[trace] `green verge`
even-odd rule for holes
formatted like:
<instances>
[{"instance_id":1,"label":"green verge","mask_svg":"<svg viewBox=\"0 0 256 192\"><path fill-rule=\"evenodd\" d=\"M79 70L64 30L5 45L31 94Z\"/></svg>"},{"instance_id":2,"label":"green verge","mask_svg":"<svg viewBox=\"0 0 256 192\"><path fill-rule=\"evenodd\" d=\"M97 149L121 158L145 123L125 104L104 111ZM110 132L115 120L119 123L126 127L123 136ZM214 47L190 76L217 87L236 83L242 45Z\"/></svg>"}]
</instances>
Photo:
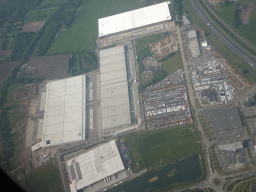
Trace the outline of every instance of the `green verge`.
<instances>
[{"instance_id":1,"label":"green verge","mask_svg":"<svg viewBox=\"0 0 256 192\"><path fill-rule=\"evenodd\" d=\"M163 61L162 64L162 68L166 71L167 71L168 74L170 74L176 71L181 68L182 68L182 64L180 51L179 50L173 53L175 54L173 55L169 58Z\"/></svg>"},{"instance_id":2,"label":"green verge","mask_svg":"<svg viewBox=\"0 0 256 192\"><path fill-rule=\"evenodd\" d=\"M255 72L252 67L249 66L242 58L237 55L229 48L219 40L215 34L213 34L206 24L205 24L197 14L188 1L183 1L186 8L186 12L190 19L200 30L205 36L209 42L216 50L219 53L235 67L239 70L242 75L246 70L246 73L244 73L245 78L254 83L256 82L256 77Z\"/></svg>"},{"instance_id":3,"label":"green verge","mask_svg":"<svg viewBox=\"0 0 256 192\"><path fill-rule=\"evenodd\" d=\"M60 172L57 163L56 164L55 160L51 160L50 162L40 167L27 175L29 183L37 192L49 192L53 191L56 192L60 192L64 191L62 184Z\"/></svg>"}]
</instances>

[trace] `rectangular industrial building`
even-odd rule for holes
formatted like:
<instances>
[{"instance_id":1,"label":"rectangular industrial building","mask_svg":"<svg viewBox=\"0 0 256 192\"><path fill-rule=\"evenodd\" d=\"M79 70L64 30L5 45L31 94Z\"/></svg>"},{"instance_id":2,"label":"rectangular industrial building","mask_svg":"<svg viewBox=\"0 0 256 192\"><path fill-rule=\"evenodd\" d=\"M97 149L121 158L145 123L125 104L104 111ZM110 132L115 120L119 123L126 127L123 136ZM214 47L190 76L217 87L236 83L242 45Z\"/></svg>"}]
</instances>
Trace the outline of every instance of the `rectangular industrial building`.
<instances>
[{"instance_id":1,"label":"rectangular industrial building","mask_svg":"<svg viewBox=\"0 0 256 192\"><path fill-rule=\"evenodd\" d=\"M168 4L170 4L170 1L169 1L161 3L142 8L126 12L111 16L103 18L98 19L99 37L100 37L112 34L137 28L157 23L162 22L169 20L171 20L171 17Z\"/></svg>"},{"instance_id":2,"label":"rectangular industrial building","mask_svg":"<svg viewBox=\"0 0 256 192\"><path fill-rule=\"evenodd\" d=\"M70 189L71 192L75 192L83 188L91 185L105 178L121 171L125 169L117 147L115 140L113 140L99 146L76 157L68 161L67 160L67 164L68 170L71 176L71 180Z\"/></svg>"},{"instance_id":3,"label":"rectangular industrial building","mask_svg":"<svg viewBox=\"0 0 256 192\"><path fill-rule=\"evenodd\" d=\"M126 66L125 53L124 46L119 46L100 51L100 64L101 86L101 99L102 121L102 130L106 129L131 124L131 119L129 98L128 87Z\"/></svg>"},{"instance_id":4,"label":"rectangular industrial building","mask_svg":"<svg viewBox=\"0 0 256 192\"><path fill-rule=\"evenodd\" d=\"M243 145L242 142L234 142L236 143L228 144L220 145L218 146L220 150L230 151L235 152L239 149L243 149Z\"/></svg>"},{"instance_id":5,"label":"rectangular industrial building","mask_svg":"<svg viewBox=\"0 0 256 192\"><path fill-rule=\"evenodd\" d=\"M74 77L51 82L47 83L45 98L46 97L45 103L43 131L42 144L43 147L61 144L69 142L77 141L85 139L85 134L86 106L86 78L85 74L80 76Z\"/></svg>"},{"instance_id":6,"label":"rectangular industrial building","mask_svg":"<svg viewBox=\"0 0 256 192\"><path fill-rule=\"evenodd\" d=\"M193 58L195 58L201 55L201 54L198 41L196 32L195 30L191 30L186 34L188 34L189 42L189 49L191 50L191 54Z\"/></svg>"}]
</instances>

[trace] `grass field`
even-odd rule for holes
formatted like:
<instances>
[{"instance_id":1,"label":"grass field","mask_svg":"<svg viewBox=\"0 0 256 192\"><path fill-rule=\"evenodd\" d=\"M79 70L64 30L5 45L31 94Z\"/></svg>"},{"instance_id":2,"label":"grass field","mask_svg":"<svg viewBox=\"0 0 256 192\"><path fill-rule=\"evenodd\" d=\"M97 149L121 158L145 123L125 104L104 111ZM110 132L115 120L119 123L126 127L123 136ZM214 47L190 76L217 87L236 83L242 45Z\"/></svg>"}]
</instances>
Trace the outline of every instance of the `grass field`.
<instances>
[{"instance_id":1,"label":"grass field","mask_svg":"<svg viewBox=\"0 0 256 192\"><path fill-rule=\"evenodd\" d=\"M126 136L121 138L126 142L128 149L131 154L131 158L139 157L139 160L136 159L131 166L136 167L135 171L143 169L143 163L148 168L158 168L179 160L191 154L195 153L199 151L199 147L197 141L197 135L194 131L194 124L188 125L184 126L174 127L166 129L148 132L142 131L134 133L134 138L130 134ZM138 163L142 167L138 170Z\"/></svg>"},{"instance_id":2,"label":"grass field","mask_svg":"<svg viewBox=\"0 0 256 192\"><path fill-rule=\"evenodd\" d=\"M25 22L25 23L32 22L47 21L58 9L58 7L54 7L54 8L41 9L29 11L30 12L26 15Z\"/></svg>"},{"instance_id":3,"label":"grass field","mask_svg":"<svg viewBox=\"0 0 256 192\"><path fill-rule=\"evenodd\" d=\"M98 35L98 19L104 17L132 10L138 8L143 7L147 4L145 2L141 2L137 0L95 0L91 1L84 1L82 5L78 9L75 21L70 28L60 33L53 43L51 47L48 52L48 54L70 53L79 50L92 50L96 48L96 44L95 40L97 39Z\"/></svg>"},{"instance_id":4,"label":"grass field","mask_svg":"<svg viewBox=\"0 0 256 192\"><path fill-rule=\"evenodd\" d=\"M150 47L148 46L138 51L137 52L137 57L138 59L142 59L150 55L151 55Z\"/></svg>"},{"instance_id":5,"label":"grass field","mask_svg":"<svg viewBox=\"0 0 256 192\"><path fill-rule=\"evenodd\" d=\"M245 25L241 24L238 28L235 29L239 34L245 37L250 41L256 45L256 41L255 37L256 33L256 8L255 6L251 16L249 24ZM233 2L218 11L219 15L231 26L232 26L234 15L237 3L235 2ZM252 0L239 0L239 3L247 2L249 3L254 1Z\"/></svg>"},{"instance_id":6,"label":"grass field","mask_svg":"<svg viewBox=\"0 0 256 192\"><path fill-rule=\"evenodd\" d=\"M14 110L13 110L9 112L8 111L10 123L11 130L12 129L14 128L15 129L18 122L24 118L26 117L26 115L23 111L16 109Z\"/></svg>"},{"instance_id":7,"label":"grass field","mask_svg":"<svg viewBox=\"0 0 256 192\"><path fill-rule=\"evenodd\" d=\"M232 26L234 14L236 7L236 2L233 2L229 4L219 11L220 16L230 25Z\"/></svg>"},{"instance_id":8,"label":"grass field","mask_svg":"<svg viewBox=\"0 0 256 192\"><path fill-rule=\"evenodd\" d=\"M38 6L40 7L44 7L44 8L48 7L48 8L52 7L56 7L61 5L62 3L68 1L66 0L45 0Z\"/></svg>"},{"instance_id":9,"label":"grass field","mask_svg":"<svg viewBox=\"0 0 256 192\"><path fill-rule=\"evenodd\" d=\"M34 171L29 173L28 176L29 184L38 192L60 192L64 191L62 184L61 178L59 170L57 163L53 160L48 163L42 166L36 170Z\"/></svg>"},{"instance_id":10,"label":"grass field","mask_svg":"<svg viewBox=\"0 0 256 192\"><path fill-rule=\"evenodd\" d=\"M138 51L143 48L163 38L171 34L167 32L163 33L160 33L147 36L136 39L135 44L136 44L136 48Z\"/></svg>"},{"instance_id":11,"label":"grass field","mask_svg":"<svg viewBox=\"0 0 256 192\"><path fill-rule=\"evenodd\" d=\"M162 62L162 65L163 69L167 71L168 73L169 74L170 74L181 68L182 68L182 62L181 58L180 51L176 51L174 55Z\"/></svg>"}]
</instances>

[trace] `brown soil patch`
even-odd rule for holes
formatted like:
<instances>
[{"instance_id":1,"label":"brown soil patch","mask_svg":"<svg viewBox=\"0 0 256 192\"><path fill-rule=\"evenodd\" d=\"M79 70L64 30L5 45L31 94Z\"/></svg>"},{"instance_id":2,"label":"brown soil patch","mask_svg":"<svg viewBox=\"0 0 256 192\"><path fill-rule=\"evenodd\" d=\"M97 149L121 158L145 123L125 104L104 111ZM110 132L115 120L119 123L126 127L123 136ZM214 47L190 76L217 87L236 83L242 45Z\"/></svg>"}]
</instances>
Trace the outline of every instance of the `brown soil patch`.
<instances>
[{"instance_id":1,"label":"brown soil patch","mask_svg":"<svg viewBox=\"0 0 256 192\"><path fill-rule=\"evenodd\" d=\"M241 11L240 18L240 22L243 24L249 24L250 18L254 7L254 3L244 3L244 7Z\"/></svg>"},{"instance_id":2,"label":"brown soil patch","mask_svg":"<svg viewBox=\"0 0 256 192\"><path fill-rule=\"evenodd\" d=\"M16 62L4 62L0 64L0 88L1 90L4 80L6 79L12 74L12 70L17 66L21 65L22 64L18 61L14 61Z\"/></svg>"},{"instance_id":3,"label":"brown soil patch","mask_svg":"<svg viewBox=\"0 0 256 192\"><path fill-rule=\"evenodd\" d=\"M47 56L37 57L30 57L29 61L26 62L27 65L31 67L35 67L36 68L34 76L34 78L45 78L49 80L58 79L68 78L68 59L70 58L71 54L66 54L68 55Z\"/></svg>"},{"instance_id":4,"label":"brown soil patch","mask_svg":"<svg viewBox=\"0 0 256 192\"><path fill-rule=\"evenodd\" d=\"M22 32L36 32L40 30L43 25L44 25L45 21L40 21L42 22L35 22L25 23L22 28Z\"/></svg>"}]
</instances>

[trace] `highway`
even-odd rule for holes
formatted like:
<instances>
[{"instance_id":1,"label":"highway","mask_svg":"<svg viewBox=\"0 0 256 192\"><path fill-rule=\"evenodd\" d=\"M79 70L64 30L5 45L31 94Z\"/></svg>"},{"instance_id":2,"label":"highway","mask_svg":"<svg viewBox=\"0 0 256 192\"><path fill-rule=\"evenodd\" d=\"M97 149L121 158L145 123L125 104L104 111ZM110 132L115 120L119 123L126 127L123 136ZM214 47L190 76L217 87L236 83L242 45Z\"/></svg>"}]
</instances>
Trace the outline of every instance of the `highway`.
<instances>
[{"instance_id":1,"label":"highway","mask_svg":"<svg viewBox=\"0 0 256 192\"><path fill-rule=\"evenodd\" d=\"M250 55L250 54L245 51L238 45L234 42L222 32L200 8L198 4L195 0L189 0L189 1L196 12L203 21L206 25L207 24L211 31L227 46L236 54L249 64L255 69L256 69L256 59Z\"/></svg>"}]
</instances>

